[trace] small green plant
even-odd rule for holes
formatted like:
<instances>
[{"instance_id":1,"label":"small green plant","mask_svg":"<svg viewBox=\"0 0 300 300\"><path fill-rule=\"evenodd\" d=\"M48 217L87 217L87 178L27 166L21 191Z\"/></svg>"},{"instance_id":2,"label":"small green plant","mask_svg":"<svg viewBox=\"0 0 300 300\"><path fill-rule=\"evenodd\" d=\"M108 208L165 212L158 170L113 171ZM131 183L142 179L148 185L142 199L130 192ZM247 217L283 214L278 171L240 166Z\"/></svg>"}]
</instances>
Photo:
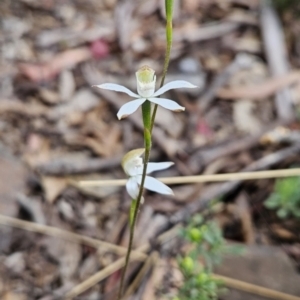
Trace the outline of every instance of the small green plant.
<instances>
[{"instance_id":1,"label":"small green plant","mask_svg":"<svg viewBox=\"0 0 300 300\"><path fill-rule=\"evenodd\" d=\"M264 204L267 208L277 210L276 212L278 217L284 219L290 216L292 216L296 218L300 218L300 177L290 177L288 178L278 179L275 184L274 191L265 202Z\"/></svg>"},{"instance_id":2,"label":"small green plant","mask_svg":"<svg viewBox=\"0 0 300 300\"><path fill-rule=\"evenodd\" d=\"M205 264L210 271L213 266L221 262L222 254L227 251L228 247L225 243L222 233L220 229L216 223L212 221L206 223L201 215L196 215L191 221L188 225L182 232L182 236L194 245L194 249L190 252L190 256L195 260L200 257L205 261Z\"/></svg>"},{"instance_id":3,"label":"small green plant","mask_svg":"<svg viewBox=\"0 0 300 300\"><path fill-rule=\"evenodd\" d=\"M201 264L195 264L195 261L191 257L187 256L182 258L180 262L180 268L184 276L184 283L180 289L178 296L175 297L171 300L199 300L218 299L218 294L220 293L220 289L222 285L221 281L214 279L210 272Z\"/></svg>"},{"instance_id":4,"label":"small green plant","mask_svg":"<svg viewBox=\"0 0 300 300\"><path fill-rule=\"evenodd\" d=\"M215 279L211 273L213 266L221 262L222 255L226 252L232 252L231 247L226 245L221 231L215 222L205 222L201 215L196 215L191 221L186 228L183 229L181 233L184 238L192 244L192 249L184 256L179 256L178 261L180 269L184 277L184 282L179 291L178 295L171 300L211 300L218 299L218 296L223 289L221 281Z\"/></svg>"}]
</instances>

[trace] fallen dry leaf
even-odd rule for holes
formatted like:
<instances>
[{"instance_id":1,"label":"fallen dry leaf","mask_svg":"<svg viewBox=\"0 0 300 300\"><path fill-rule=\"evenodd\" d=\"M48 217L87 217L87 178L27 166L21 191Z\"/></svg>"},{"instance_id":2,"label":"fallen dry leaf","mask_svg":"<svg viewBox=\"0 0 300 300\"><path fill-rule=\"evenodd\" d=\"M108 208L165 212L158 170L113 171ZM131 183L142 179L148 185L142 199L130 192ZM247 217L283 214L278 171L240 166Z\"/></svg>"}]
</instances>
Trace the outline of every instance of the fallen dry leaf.
<instances>
[{"instance_id":1,"label":"fallen dry leaf","mask_svg":"<svg viewBox=\"0 0 300 300\"><path fill-rule=\"evenodd\" d=\"M249 133L253 134L258 133L261 129L261 123L253 113L254 105L255 104L250 101L246 100L242 100L244 101L235 102L233 108L233 117L236 127L240 130Z\"/></svg>"},{"instance_id":2,"label":"fallen dry leaf","mask_svg":"<svg viewBox=\"0 0 300 300\"><path fill-rule=\"evenodd\" d=\"M295 71L283 76L279 76L271 79L266 80L264 83L260 84L251 85L242 87L222 88L219 90L217 94L219 98L227 100L242 99L246 98L250 100L262 100L266 98L271 96L282 89L296 83L300 81L300 71Z\"/></svg>"},{"instance_id":3,"label":"fallen dry leaf","mask_svg":"<svg viewBox=\"0 0 300 300\"><path fill-rule=\"evenodd\" d=\"M73 67L82 62L90 59L92 56L90 49L86 47L68 50L53 57L51 61L47 63L41 64L21 63L18 65L20 73L24 75L34 82L40 82L52 80L55 76L65 69Z\"/></svg>"},{"instance_id":4,"label":"fallen dry leaf","mask_svg":"<svg viewBox=\"0 0 300 300\"><path fill-rule=\"evenodd\" d=\"M76 85L75 80L73 74L70 70L63 70L65 71L61 72L59 79L59 93L61 101L69 101L72 97L76 89Z\"/></svg>"},{"instance_id":5,"label":"fallen dry leaf","mask_svg":"<svg viewBox=\"0 0 300 300\"><path fill-rule=\"evenodd\" d=\"M99 105L100 101L98 97L90 90L86 88L84 88L77 91L77 93L68 102L58 105L51 110L48 114L48 118L52 120L58 120L63 118L64 117L76 112L87 112L92 109Z\"/></svg>"},{"instance_id":6,"label":"fallen dry leaf","mask_svg":"<svg viewBox=\"0 0 300 300\"><path fill-rule=\"evenodd\" d=\"M49 203L53 203L56 199L68 185L69 182L67 178L63 177L58 177L42 176L42 185L45 193L45 197L46 199Z\"/></svg>"},{"instance_id":7,"label":"fallen dry leaf","mask_svg":"<svg viewBox=\"0 0 300 300\"><path fill-rule=\"evenodd\" d=\"M24 294L15 292L6 292L3 296L2 300L26 300L27 298L28 297Z\"/></svg>"},{"instance_id":8,"label":"fallen dry leaf","mask_svg":"<svg viewBox=\"0 0 300 300\"><path fill-rule=\"evenodd\" d=\"M35 103L24 103L18 100L1 100L0 103L0 114L7 113L13 113L23 115L30 117L42 116L47 114L47 108L43 105Z\"/></svg>"},{"instance_id":9,"label":"fallen dry leaf","mask_svg":"<svg viewBox=\"0 0 300 300\"><path fill-rule=\"evenodd\" d=\"M159 258L155 265L155 266L152 272L151 276L146 285L145 290L142 297L142 300L150 300L157 299L156 292L156 291L161 285L163 281L163 279L167 271L167 268L161 267L167 264L166 260L161 258Z\"/></svg>"}]
</instances>

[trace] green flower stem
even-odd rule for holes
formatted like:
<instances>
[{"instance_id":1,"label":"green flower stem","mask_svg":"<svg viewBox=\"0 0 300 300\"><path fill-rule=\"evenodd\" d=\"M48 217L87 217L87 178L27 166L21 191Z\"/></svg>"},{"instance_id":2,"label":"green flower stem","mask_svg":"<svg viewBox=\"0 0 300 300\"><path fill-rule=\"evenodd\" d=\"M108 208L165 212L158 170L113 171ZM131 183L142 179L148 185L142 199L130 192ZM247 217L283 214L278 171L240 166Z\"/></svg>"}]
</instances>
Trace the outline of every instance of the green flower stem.
<instances>
[{"instance_id":1,"label":"green flower stem","mask_svg":"<svg viewBox=\"0 0 300 300\"><path fill-rule=\"evenodd\" d=\"M164 64L162 77L160 85L161 88L164 84L165 78L168 70L170 58L171 49L172 45L173 30L172 25L173 2L173 1L174 0L165 0L166 18L166 38L167 44ZM159 105L155 104L151 119L151 123L150 132L152 132L157 111L158 106Z\"/></svg>"},{"instance_id":2,"label":"green flower stem","mask_svg":"<svg viewBox=\"0 0 300 300\"><path fill-rule=\"evenodd\" d=\"M142 114L143 118L144 128L150 129L151 121L151 102L147 100L143 103L142 108Z\"/></svg>"},{"instance_id":3,"label":"green flower stem","mask_svg":"<svg viewBox=\"0 0 300 300\"><path fill-rule=\"evenodd\" d=\"M132 227L133 223L133 219L136 206L137 201L134 199L133 198L131 203L129 215L130 217L130 228Z\"/></svg>"},{"instance_id":4,"label":"green flower stem","mask_svg":"<svg viewBox=\"0 0 300 300\"><path fill-rule=\"evenodd\" d=\"M121 281L118 293L118 300L121 300L123 293L123 289L126 271L128 266L130 255L132 249L134 234L135 226L143 192L145 180L150 154L152 143L152 139L151 135L154 124L155 119L158 105L155 105L153 112L151 117L151 103L147 100L142 106L142 111L144 127L144 137L145 149L144 164L141 183L138 196L134 203L131 207L130 216L130 232L129 243L126 255L125 264L122 272ZM162 78L160 86L161 87L163 86L168 69L170 59L170 55L172 43L172 22L173 0L165 0L166 16L166 36L167 44L164 65Z\"/></svg>"},{"instance_id":5,"label":"green flower stem","mask_svg":"<svg viewBox=\"0 0 300 300\"><path fill-rule=\"evenodd\" d=\"M147 149L151 150L151 102L147 100L142 106L142 111L144 127L144 136L145 150L145 154L147 150Z\"/></svg>"}]
</instances>

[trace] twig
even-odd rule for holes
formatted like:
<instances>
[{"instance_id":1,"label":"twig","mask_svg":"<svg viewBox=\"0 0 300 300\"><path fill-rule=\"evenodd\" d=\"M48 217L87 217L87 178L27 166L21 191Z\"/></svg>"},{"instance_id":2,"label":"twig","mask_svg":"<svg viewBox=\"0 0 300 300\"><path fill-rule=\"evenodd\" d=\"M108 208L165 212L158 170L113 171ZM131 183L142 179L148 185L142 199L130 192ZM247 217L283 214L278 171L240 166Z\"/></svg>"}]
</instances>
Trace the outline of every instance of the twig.
<instances>
[{"instance_id":1,"label":"twig","mask_svg":"<svg viewBox=\"0 0 300 300\"><path fill-rule=\"evenodd\" d=\"M84 159L80 160L77 158L73 158L67 157L53 160L47 163L41 164L36 167L37 171L44 175L59 175L57 176L71 175L87 173L90 173L98 171L102 171L110 168L119 166L122 158L118 156L113 158L109 158L101 159L103 158L88 159Z\"/></svg>"},{"instance_id":2,"label":"twig","mask_svg":"<svg viewBox=\"0 0 300 300\"><path fill-rule=\"evenodd\" d=\"M126 253L127 249L124 247L119 246L106 242L85 236L68 231L53 227L26 221L11 217L0 214L0 224L2 225L9 226L38 233L45 234L50 236L62 238L69 241L87 245L92 247L99 248L99 247L108 249L115 252L116 254L123 255ZM142 260L147 257L146 255L133 251L136 258Z\"/></svg>"},{"instance_id":3,"label":"twig","mask_svg":"<svg viewBox=\"0 0 300 300\"><path fill-rule=\"evenodd\" d=\"M278 300L300 300L300 297L295 296L284 293L274 290L259 286L245 282L231 278L227 277L221 275L213 274L213 276L215 279L223 281L227 287L233 288L236 289L247 292L252 294L257 295L271 299Z\"/></svg>"},{"instance_id":4,"label":"twig","mask_svg":"<svg viewBox=\"0 0 300 300\"><path fill-rule=\"evenodd\" d=\"M268 0L262 0L261 3L261 17L260 15L261 22L262 34L265 48L265 52L268 62L271 74L274 76L283 76L287 74L289 70L288 57L284 36L283 30L278 16L270 1ZM287 87L276 93L275 101L276 109L278 117L283 120L292 120L294 117L294 113L290 91Z\"/></svg>"},{"instance_id":5,"label":"twig","mask_svg":"<svg viewBox=\"0 0 300 300\"><path fill-rule=\"evenodd\" d=\"M174 33L174 40L178 42L180 41L197 42L221 37L234 31L240 27L240 24L228 21L222 21L220 22L212 22L208 24L198 27L197 27L192 30L189 29L191 28L184 28L180 30L175 30Z\"/></svg>"},{"instance_id":6,"label":"twig","mask_svg":"<svg viewBox=\"0 0 300 300\"><path fill-rule=\"evenodd\" d=\"M292 169L270 170L266 171L244 172L236 173L214 174L208 175L186 176L159 178L160 181L166 184L185 184L205 182L235 181L236 180L247 180L266 179L287 177L300 176L300 168L296 168ZM128 180L124 179L120 179L118 180L110 180L80 181L79 185L84 187L91 186L124 186Z\"/></svg>"}]
</instances>

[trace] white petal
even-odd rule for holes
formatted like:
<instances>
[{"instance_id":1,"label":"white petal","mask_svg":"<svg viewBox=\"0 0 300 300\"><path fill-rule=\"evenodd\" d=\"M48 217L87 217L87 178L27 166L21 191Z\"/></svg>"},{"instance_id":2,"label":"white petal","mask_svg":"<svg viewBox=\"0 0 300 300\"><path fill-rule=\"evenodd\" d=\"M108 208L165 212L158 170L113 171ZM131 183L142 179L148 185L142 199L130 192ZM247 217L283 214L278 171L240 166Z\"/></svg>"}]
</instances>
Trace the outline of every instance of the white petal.
<instances>
[{"instance_id":1,"label":"white petal","mask_svg":"<svg viewBox=\"0 0 300 300\"><path fill-rule=\"evenodd\" d=\"M160 98L148 98L148 100L165 108L176 112L184 111L185 109L185 108L179 105L174 101L168 99Z\"/></svg>"},{"instance_id":2,"label":"white petal","mask_svg":"<svg viewBox=\"0 0 300 300\"><path fill-rule=\"evenodd\" d=\"M161 95L167 91L172 89L183 88L194 88L198 87L186 81L180 80L175 80L177 81L173 81L166 84L155 92L153 95L153 97L156 97Z\"/></svg>"},{"instance_id":3,"label":"white petal","mask_svg":"<svg viewBox=\"0 0 300 300\"><path fill-rule=\"evenodd\" d=\"M139 107L140 106L147 100L145 99L138 99L129 102L123 105L120 109L117 114L118 119L120 120L127 117L129 115L135 112Z\"/></svg>"},{"instance_id":4,"label":"white petal","mask_svg":"<svg viewBox=\"0 0 300 300\"><path fill-rule=\"evenodd\" d=\"M134 93L127 88L121 85L116 84L112 83L107 83L99 85L95 85L92 87L97 87L103 89L115 91L119 92L123 92L127 94L132 97L136 98L140 98L140 96L138 94Z\"/></svg>"},{"instance_id":5,"label":"white petal","mask_svg":"<svg viewBox=\"0 0 300 300\"><path fill-rule=\"evenodd\" d=\"M166 185L158 180L152 177L146 175L144 187L149 190L155 192L166 195L173 195L173 191ZM140 184L142 176L138 176L138 181Z\"/></svg>"},{"instance_id":6,"label":"white petal","mask_svg":"<svg viewBox=\"0 0 300 300\"><path fill-rule=\"evenodd\" d=\"M166 169L173 165L175 163L171 162L161 162L159 163L148 163L147 170L147 174L151 173L152 172L161 170Z\"/></svg>"},{"instance_id":7,"label":"white petal","mask_svg":"<svg viewBox=\"0 0 300 300\"><path fill-rule=\"evenodd\" d=\"M126 184L126 188L128 193L131 197L132 199L136 200L138 196L139 191L139 187L137 181L135 177L130 177L127 182Z\"/></svg>"}]
</instances>

